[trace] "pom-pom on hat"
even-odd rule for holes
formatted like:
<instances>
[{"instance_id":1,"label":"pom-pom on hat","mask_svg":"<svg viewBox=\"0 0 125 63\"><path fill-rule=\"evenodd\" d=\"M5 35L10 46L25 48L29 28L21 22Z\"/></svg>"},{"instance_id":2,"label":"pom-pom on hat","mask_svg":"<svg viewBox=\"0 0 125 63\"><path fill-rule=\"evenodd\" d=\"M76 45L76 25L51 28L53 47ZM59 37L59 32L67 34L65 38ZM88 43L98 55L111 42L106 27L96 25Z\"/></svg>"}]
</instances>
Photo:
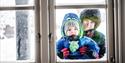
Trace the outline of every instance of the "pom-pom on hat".
<instances>
[{"instance_id":1,"label":"pom-pom on hat","mask_svg":"<svg viewBox=\"0 0 125 63\"><path fill-rule=\"evenodd\" d=\"M82 11L80 15L81 23L82 21L82 24L85 19L89 19L94 22L95 22L95 26L94 29L96 29L99 25L101 21L100 17L101 17L100 11L97 9L86 9Z\"/></svg>"}]
</instances>

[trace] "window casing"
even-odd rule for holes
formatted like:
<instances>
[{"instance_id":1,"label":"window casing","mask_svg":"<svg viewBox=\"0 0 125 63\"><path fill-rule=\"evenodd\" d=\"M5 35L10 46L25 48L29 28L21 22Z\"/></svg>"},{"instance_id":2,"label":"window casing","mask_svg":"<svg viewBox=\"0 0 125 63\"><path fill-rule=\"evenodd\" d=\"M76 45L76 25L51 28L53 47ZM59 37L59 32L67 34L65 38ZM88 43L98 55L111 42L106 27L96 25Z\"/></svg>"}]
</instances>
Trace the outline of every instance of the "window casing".
<instances>
[{"instance_id":1,"label":"window casing","mask_svg":"<svg viewBox=\"0 0 125 63\"><path fill-rule=\"evenodd\" d=\"M19 63L23 62L25 63L30 62L28 63L32 62L33 63L38 62L39 58L40 60L39 55L41 53L38 53L39 50L37 49L40 49L38 44L40 39L39 34L39 20L38 22L39 18L38 5L38 1L40 0L21 0L23 1L18 0L14 0L10 2L9 0L1 0L0 3L1 1L0 7L1 19L0 17L1 23L0 21L0 26L4 26L0 29L4 32L2 33L1 31L1 35L0 35L1 37L0 41L2 46L0 48L1 54L0 52L1 59L0 57L0 62L11 62L15 63L19 62ZM9 27L7 29L7 26L11 26ZM4 35L5 36L1 36L2 35ZM11 38L12 36L14 38ZM38 16L38 17L34 17L37 16ZM5 33L6 30L6 35ZM12 30L12 34L11 32ZM10 38L8 38L9 36Z\"/></svg>"}]
</instances>

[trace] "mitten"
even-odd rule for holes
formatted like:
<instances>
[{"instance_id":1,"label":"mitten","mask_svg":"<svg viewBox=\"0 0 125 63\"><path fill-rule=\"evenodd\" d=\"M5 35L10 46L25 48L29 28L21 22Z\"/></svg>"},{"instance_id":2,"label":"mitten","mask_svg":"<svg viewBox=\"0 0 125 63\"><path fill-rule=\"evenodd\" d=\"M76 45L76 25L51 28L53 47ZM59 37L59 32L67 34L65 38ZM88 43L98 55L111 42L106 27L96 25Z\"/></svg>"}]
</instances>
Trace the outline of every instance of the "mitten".
<instances>
[{"instance_id":1,"label":"mitten","mask_svg":"<svg viewBox=\"0 0 125 63\"><path fill-rule=\"evenodd\" d=\"M64 48L60 51L63 52L63 57L66 58L68 57L69 53L69 52L68 48Z\"/></svg>"},{"instance_id":2,"label":"mitten","mask_svg":"<svg viewBox=\"0 0 125 63\"><path fill-rule=\"evenodd\" d=\"M80 54L82 54L82 55L86 53L88 48L84 46L82 46L81 48L80 46L79 52L80 50Z\"/></svg>"}]
</instances>

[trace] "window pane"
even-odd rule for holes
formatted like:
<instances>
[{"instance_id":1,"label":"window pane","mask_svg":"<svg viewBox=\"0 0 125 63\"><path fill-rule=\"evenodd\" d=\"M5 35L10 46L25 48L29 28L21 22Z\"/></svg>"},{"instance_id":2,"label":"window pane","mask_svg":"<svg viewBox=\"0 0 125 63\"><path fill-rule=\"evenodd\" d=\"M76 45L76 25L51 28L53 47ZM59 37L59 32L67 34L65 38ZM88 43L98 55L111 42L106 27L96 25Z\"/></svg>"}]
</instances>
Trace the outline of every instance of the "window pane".
<instances>
[{"instance_id":1,"label":"window pane","mask_svg":"<svg viewBox=\"0 0 125 63\"><path fill-rule=\"evenodd\" d=\"M0 62L3 61L10 61L25 60L35 61L35 32L34 11L32 10L19 10L17 11L0 11L0 32L1 30L0 35Z\"/></svg>"},{"instance_id":2,"label":"window pane","mask_svg":"<svg viewBox=\"0 0 125 63\"><path fill-rule=\"evenodd\" d=\"M10 6L23 5L34 5L34 0L0 0L0 6Z\"/></svg>"},{"instance_id":3,"label":"window pane","mask_svg":"<svg viewBox=\"0 0 125 63\"><path fill-rule=\"evenodd\" d=\"M58 5L73 5L77 4L78 5L91 4L105 4L106 3L105 0L55 0L57 6Z\"/></svg>"},{"instance_id":4,"label":"window pane","mask_svg":"<svg viewBox=\"0 0 125 63\"><path fill-rule=\"evenodd\" d=\"M64 15L65 17L68 12L69 13L75 13L78 17L79 20L81 12L87 10L85 8L83 9L56 9L56 17L55 15L56 21L56 46L57 44L56 48L57 58L56 57L57 61L57 62L61 62L70 61L74 62L75 61L85 61L87 60L83 60L83 59L83 58L78 58L81 59L81 60L75 60L73 59L78 59L77 57L71 56L70 55L71 54L73 53L71 51L74 49L70 48L70 45L67 45L66 47L66 42L65 39L65 38L63 39L65 40L63 41L62 37L64 37L68 37L66 36L66 32L68 36L68 31L67 33L64 29L68 30L66 29L68 29L67 26L63 27L61 26L65 24L65 26L69 22L66 23L62 21L65 21L66 17L64 19ZM98 39L97 43L96 40L93 39L95 44L95 41L97 46L97 44L101 44L100 40L101 41L104 41L105 45L103 44L106 48L107 50L107 45L106 42L108 42L104 39L106 39L106 9L97 9L100 11L101 17L100 16L101 21L100 25L96 28L97 31L102 33L103 38ZM60 53L62 54L58 54L59 50L60 49L63 49L64 46L65 47L67 48L68 48L69 52L70 53L67 52L68 53L64 52L67 54L69 54L68 58L68 59L69 60L64 60L67 59L67 58L64 58L63 55L65 56L63 52L61 51L64 51L65 50L66 51L66 49L64 48L65 49L60 51L62 52ZM106 50L103 50L102 54L104 54L104 56L98 58L101 58L98 60L97 61L105 61L107 60L107 52L105 52ZM84 58L85 59L88 59L87 61L92 61L96 61L96 59L95 57L95 60L90 59L92 58L89 59L87 57ZM85 30L85 23L84 26L84 35L86 31ZM79 45L77 50L75 51L78 51L80 46L81 45ZM71 16L72 15L67 15L67 16L73 17L73 15ZM63 42L64 42L65 42L65 43L62 43L61 44L61 40ZM82 25L84 24L80 22ZM103 49L101 47L101 46L99 48ZM90 32L92 30L91 28ZM93 21L95 22L94 19ZM98 38L97 36L96 38ZM69 41L71 41L70 39ZM59 48L58 46L59 44ZM87 13L86 14L87 16ZM71 42L70 43L71 45ZM69 57L70 56L70 59Z\"/></svg>"}]
</instances>

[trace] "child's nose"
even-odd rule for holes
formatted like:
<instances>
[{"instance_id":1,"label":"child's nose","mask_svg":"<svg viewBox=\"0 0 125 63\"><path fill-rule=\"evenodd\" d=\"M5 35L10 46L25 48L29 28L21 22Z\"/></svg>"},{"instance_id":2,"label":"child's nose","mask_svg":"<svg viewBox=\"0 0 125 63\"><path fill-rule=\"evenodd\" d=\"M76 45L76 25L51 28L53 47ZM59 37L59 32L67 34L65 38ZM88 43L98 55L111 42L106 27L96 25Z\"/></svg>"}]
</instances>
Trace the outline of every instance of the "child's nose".
<instances>
[{"instance_id":1,"label":"child's nose","mask_svg":"<svg viewBox=\"0 0 125 63\"><path fill-rule=\"evenodd\" d=\"M75 34L75 31L73 30L72 29L71 34Z\"/></svg>"}]
</instances>

